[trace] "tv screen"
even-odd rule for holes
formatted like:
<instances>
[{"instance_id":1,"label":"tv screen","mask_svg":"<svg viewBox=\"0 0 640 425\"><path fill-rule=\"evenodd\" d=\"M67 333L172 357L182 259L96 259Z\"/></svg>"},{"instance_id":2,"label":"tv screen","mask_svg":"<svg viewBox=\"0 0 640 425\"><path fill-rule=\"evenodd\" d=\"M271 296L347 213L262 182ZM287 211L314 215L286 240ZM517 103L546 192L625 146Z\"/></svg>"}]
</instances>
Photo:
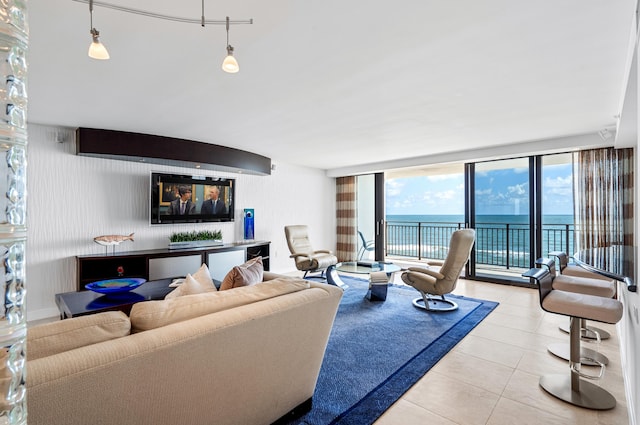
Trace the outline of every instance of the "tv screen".
<instances>
[{"instance_id":1,"label":"tv screen","mask_svg":"<svg viewBox=\"0 0 640 425\"><path fill-rule=\"evenodd\" d=\"M150 220L152 224L196 223L203 222L225 222L234 221L234 211L233 207L235 180L226 178L155 173L151 173Z\"/></svg>"}]
</instances>

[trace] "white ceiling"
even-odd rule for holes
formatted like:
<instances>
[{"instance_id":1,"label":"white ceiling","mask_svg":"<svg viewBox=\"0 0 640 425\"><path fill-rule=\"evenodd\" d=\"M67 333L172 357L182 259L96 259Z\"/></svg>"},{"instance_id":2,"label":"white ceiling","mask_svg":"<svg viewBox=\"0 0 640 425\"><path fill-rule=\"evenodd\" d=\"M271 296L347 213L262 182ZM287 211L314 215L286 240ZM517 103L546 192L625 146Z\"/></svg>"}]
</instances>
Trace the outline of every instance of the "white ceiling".
<instances>
[{"instance_id":1,"label":"white ceiling","mask_svg":"<svg viewBox=\"0 0 640 425\"><path fill-rule=\"evenodd\" d=\"M109 62L90 59L86 53L90 42L88 5L70 0L29 1L30 40L29 63L29 122L42 124L112 129L176 137L230 146L264 155L278 161L330 170L392 160L507 145L529 141L596 132L616 125L624 91L635 0L399 0L392 1L339 0L243 0L205 1L206 19L254 19L254 25L232 25L229 36L241 68L239 74L226 74L219 68L225 55L225 26L188 24L159 20L94 6L94 23L111 55ZM104 0L110 3L159 13L200 19L201 0Z\"/></svg>"}]
</instances>

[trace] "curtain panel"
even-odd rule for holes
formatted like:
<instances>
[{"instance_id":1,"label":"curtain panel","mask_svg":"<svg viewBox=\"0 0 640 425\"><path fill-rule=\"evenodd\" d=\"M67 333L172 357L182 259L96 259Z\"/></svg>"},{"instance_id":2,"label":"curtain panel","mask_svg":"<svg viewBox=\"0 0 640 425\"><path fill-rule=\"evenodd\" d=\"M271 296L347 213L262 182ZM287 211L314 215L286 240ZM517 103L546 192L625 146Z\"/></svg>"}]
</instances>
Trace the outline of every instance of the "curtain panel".
<instances>
[{"instance_id":1,"label":"curtain panel","mask_svg":"<svg viewBox=\"0 0 640 425\"><path fill-rule=\"evenodd\" d=\"M592 150L581 151L574 154L574 189L574 202L576 226L576 249L586 249L596 247L608 247L614 245L633 245L634 219L633 205L634 189L634 150L630 148L622 149L605 148Z\"/></svg>"},{"instance_id":2,"label":"curtain panel","mask_svg":"<svg viewBox=\"0 0 640 425\"><path fill-rule=\"evenodd\" d=\"M347 177L341 177L336 179L336 197L337 231L337 244L336 255L339 262L346 261L355 261L357 255L356 212L356 176L349 176Z\"/></svg>"}]
</instances>

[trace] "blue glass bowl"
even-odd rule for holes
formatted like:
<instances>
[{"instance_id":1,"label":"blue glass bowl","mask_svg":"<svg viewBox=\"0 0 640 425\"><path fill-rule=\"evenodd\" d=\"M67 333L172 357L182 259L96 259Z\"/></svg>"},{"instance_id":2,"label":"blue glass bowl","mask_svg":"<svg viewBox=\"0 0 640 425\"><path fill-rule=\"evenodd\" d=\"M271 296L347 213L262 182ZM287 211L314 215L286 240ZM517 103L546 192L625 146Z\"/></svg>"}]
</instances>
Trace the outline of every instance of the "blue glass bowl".
<instances>
[{"instance_id":1,"label":"blue glass bowl","mask_svg":"<svg viewBox=\"0 0 640 425\"><path fill-rule=\"evenodd\" d=\"M118 294L125 293L134 289L146 282L146 280L141 278L117 278L115 279L111 279L94 282L85 285L85 288L98 293L107 294Z\"/></svg>"}]
</instances>

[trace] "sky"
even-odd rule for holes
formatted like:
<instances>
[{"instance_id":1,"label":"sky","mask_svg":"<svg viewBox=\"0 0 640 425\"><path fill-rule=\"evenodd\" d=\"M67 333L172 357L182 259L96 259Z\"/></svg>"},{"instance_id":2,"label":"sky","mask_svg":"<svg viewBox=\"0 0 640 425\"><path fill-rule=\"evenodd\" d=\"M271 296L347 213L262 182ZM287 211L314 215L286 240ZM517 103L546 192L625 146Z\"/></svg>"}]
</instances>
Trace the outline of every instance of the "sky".
<instances>
[{"instance_id":1,"label":"sky","mask_svg":"<svg viewBox=\"0 0 640 425\"><path fill-rule=\"evenodd\" d=\"M456 174L390 179L386 180L386 215L464 215L464 175ZM476 214L481 215L528 215L529 195L528 172L526 168L509 168L476 172ZM573 215L572 178L572 164L544 165L543 172L543 215Z\"/></svg>"}]
</instances>

